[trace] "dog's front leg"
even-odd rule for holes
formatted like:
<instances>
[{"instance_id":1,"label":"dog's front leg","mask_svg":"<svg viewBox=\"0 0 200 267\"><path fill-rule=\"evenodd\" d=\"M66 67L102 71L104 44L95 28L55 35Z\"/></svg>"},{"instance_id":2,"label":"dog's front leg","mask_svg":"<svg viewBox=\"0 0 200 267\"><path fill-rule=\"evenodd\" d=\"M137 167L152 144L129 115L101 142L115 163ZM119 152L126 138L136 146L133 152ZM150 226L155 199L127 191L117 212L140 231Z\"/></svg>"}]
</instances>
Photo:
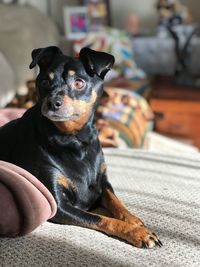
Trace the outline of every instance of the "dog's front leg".
<instances>
[{"instance_id":1,"label":"dog's front leg","mask_svg":"<svg viewBox=\"0 0 200 267\"><path fill-rule=\"evenodd\" d=\"M111 218L104 216L84 211L74 207L66 203L64 208L58 206L58 210L57 214L53 220L58 223L65 224L71 223L71 224L89 228L97 230L105 233L109 235L117 237L124 240L137 247L141 247L150 248L154 247L156 245L160 245L160 241L157 239L156 235L152 233L142 226L136 226L132 224L113 218Z\"/></svg>"},{"instance_id":2,"label":"dog's front leg","mask_svg":"<svg viewBox=\"0 0 200 267\"><path fill-rule=\"evenodd\" d=\"M135 215L131 213L130 212L123 202L117 198L117 197L114 193L110 185L109 186L104 188L102 196L101 201L102 206L112 213L114 217L115 218L127 222L136 226L144 226L144 224L141 219L140 219Z\"/></svg>"},{"instance_id":3,"label":"dog's front leg","mask_svg":"<svg viewBox=\"0 0 200 267\"><path fill-rule=\"evenodd\" d=\"M112 187L109 183L110 182L106 182L104 186L101 201L101 205L113 214L114 218L125 222L132 225L134 228L135 226L135 232L139 233L134 237L138 240L137 241L141 240L141 235L143 240L141 244L145 247L152 247L156 245L161 246L162 246L162 242L158 239L155 233L151 233L145 226L143 222L138 217L131 213L129 211L123 202L117 198L117 197L114 193ZM146 240L150 240L150 242L148 241Z\"/></svg>"}]
</instances>

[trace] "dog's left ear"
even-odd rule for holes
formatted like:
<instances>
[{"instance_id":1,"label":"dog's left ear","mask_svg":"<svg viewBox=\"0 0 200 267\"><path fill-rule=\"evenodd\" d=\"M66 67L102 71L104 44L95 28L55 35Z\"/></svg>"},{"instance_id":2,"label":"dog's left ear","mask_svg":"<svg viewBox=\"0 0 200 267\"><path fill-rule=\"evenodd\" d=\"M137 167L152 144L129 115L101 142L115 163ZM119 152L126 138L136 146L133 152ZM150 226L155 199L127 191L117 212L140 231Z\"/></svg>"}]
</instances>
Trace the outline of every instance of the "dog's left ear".
<instances>
[{"instance_id":1,"label":"dog's left ear","mask_svg":"<svg viewBox=\"0 0 200 267\"><path fill-rule=\"evenodd\" d=\"M32 52L32 61L29 67L31 69L35 67L37 65L39 65L40 68L44 68L49 66L52 62L55 57L59 55L62 55L62 52L58 47L54 46L48 46L50 47L34 49Z\"/></svg>"},{"instance_id":2,"label":"dog's left ear","mask_svg":"<svg viewBox=\"0 0 200 267\"><path fill-rule=\"evenodd\" d=\"M95 74L101 78L102 79L104 79L105 76L108 71L112 68L115 61L114 56L104 52L98 52L86 47L84 48L82 48L80 52L80 59L83 64L86 71L90 76L94 76Z\"/></svg>"}]
</instances>

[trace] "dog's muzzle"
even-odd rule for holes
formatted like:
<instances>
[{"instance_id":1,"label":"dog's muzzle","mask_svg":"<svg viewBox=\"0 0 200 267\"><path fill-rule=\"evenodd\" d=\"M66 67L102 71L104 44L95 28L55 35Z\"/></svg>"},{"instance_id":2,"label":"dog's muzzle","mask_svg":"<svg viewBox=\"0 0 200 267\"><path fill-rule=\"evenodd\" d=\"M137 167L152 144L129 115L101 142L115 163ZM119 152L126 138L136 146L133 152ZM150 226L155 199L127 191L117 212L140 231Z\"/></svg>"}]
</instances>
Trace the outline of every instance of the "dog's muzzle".
<instances>
[{"instance_id":1,"label":"dog's muzzle","mask_svg":"<svg viewBox=\"0 0 200 267\"><path fill-rule=\"evenodd\" d=\"M44 116L53 121L67 121L71 119L74 115L74 110L72 106L70 105L66 105L64 102L62 97L48 97L43 100L41 111L43 116Z\"/></svg>"}]
</instances>

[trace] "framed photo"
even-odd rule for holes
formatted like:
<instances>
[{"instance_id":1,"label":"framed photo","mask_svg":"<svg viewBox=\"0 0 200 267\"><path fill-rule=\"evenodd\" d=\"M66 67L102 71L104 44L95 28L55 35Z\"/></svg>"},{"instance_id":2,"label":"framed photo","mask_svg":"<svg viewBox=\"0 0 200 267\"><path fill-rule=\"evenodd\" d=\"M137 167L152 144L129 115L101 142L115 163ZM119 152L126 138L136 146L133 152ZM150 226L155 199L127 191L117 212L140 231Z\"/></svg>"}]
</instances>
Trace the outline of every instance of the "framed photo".
<instances>
[{"instance_id":1,"label":"framed photo","mask_svg":"<svg viewBox=\"0 0 200 267\"><path fill-rule=\"evenodd\" d=\"M67 39L74 40L80 39L84 38L89 30L89 20L88 11L87 7L77 6L78 7L65 6L63 9L64 25L65 35Z\"/></svg>"},{"instance_id":2,"label":"framed photo","mask_svg":"<svg viewBox=\"0 0 200 267\"><path fill-rule=\"evenodd\" d=\"M92 31L96 31L103 26L110 26L111 24L110 11L110 7L109 0L81 0L81 4L82 4L87 7L90 20L90 30Z\"/></svg>"}]
</instances>

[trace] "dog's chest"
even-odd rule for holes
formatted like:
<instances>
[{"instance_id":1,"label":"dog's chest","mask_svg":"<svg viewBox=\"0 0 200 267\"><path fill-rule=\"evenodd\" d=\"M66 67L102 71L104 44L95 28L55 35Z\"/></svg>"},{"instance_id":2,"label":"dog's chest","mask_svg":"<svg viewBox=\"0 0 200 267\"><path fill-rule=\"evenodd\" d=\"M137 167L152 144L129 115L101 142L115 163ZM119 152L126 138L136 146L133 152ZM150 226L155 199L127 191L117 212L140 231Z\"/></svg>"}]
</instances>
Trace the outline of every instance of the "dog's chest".
<instances>
[{"instance_id":1,"label":"dog's chest","mask_svg":"<svg viewBox=\"0 0 200 267\"><path fill-rule=\"evenodd\" d=\"M67 196L73 205L79 208L88 210L87 209L91 208L100 195L102 191L101 180L101 174L99 173L100 159L100 155L90 152L81 159L73 155L67 155L64 159L65 163L64 164L64 174L63 172L64 177L58 178L58 184L63 184L61 191L63 190L66 192ZM67 187L67 190L64 189Z\"/></svg>"}]
</instances>

